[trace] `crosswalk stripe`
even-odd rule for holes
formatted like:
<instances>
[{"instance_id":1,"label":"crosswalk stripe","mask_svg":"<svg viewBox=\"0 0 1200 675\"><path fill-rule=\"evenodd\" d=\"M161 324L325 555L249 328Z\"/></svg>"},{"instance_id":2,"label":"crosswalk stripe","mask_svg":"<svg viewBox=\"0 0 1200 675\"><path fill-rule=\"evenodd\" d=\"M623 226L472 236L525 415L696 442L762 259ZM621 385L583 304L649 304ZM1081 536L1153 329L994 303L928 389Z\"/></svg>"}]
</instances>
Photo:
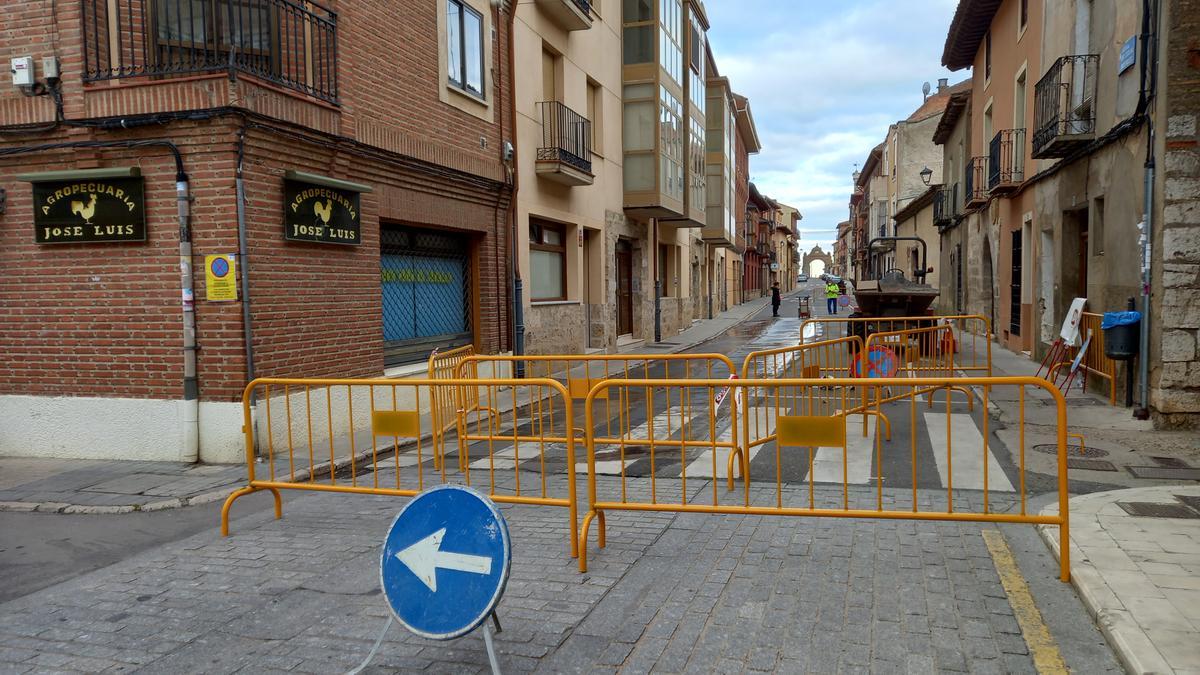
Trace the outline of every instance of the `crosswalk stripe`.
<instances>
[{"instance_id":1,"label":"crosswalk stripe","mask_svg":"<svg viewBox=\"0 0 1200 675\"><path fill-rule=\"evenodd\" d=\"M970 414L953 413L948 426L945 413L925 412L924 417L925 425L943 487L947 487L947 476L949 472L954 488L978 490L984 490L983 469L983 437ZM992 491L1014 492L1014 488L990 449L987 449L987 490ZM946 439L951 438L951 457L947 458Z\"/></svg>"},{"instance_id":2,"label":"crosswalk stripe","mask_svg":"<svg viewBox=\"0 0 1200 675\"><path fill-rule=\"evenodd\" d=\"M814 456L812 482L842 484L844 479L849 484L869 484L875 451L875 424L873 420L868 420L866 438L861 433L862 415L851 415L847 417L846 446L846 454L843 458L843 447L820 447Z\"/></svg>"},{"instance_id":3,"label":"crosswalk stripe","mask_svg":"<svg viewBox=\"0 0 1200 675\"><path fill-rule=\"evenodd\" d=\"M704 450L679 473L681 477L685 475L690 478L708 478L713 477L713 454L714 450L710 448ZM753 419L761 420L759 429L760 433L765 425L767 435L774 432L774 407L756 407L751 409L751 434L755 433ZM728 475L728 460L731 450L727 448L716 448L716 479L725 479ZM731 425L726 425L717 438L718 442L730 442L733 437L733 429ZM749 450L749 461L753 460L764 446L759 444Z\"/></svg>"}]
</instances>

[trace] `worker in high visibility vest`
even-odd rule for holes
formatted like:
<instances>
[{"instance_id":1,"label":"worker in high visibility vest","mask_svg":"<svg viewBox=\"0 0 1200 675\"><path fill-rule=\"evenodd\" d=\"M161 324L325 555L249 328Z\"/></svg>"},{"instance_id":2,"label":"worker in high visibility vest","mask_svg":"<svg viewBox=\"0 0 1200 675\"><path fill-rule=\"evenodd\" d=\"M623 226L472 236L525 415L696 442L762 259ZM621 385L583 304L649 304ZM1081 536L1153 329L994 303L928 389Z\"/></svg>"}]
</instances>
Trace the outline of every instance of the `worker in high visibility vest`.
<instances>
[{"instance_id":1,"label":"worker in high visibility vest","mask_svg":"<svg viewBox=\"0 0 1200 675\"><path fill-rule=\"evenodd\" d=\"M837 301L840 290L838 284L832 281L827 281L825 291L827 302L827 312L833 315L837 315Z\"/></svg>"}]
</instances>

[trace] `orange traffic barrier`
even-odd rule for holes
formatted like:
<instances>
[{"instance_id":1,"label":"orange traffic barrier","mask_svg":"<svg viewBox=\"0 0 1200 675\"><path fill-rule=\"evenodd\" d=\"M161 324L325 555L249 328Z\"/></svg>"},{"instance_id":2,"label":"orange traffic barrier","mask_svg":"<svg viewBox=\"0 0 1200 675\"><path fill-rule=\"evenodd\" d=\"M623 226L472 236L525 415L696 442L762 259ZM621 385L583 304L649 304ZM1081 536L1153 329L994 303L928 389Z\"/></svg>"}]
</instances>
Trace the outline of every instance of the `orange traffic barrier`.
<instances>
[{"instance_id":1,"label":"orange traffic barrier","mask_svg":"<svg viewBox=\"0 0 1200 675\"><path fill-rule=\"evenodd\" d=\"M1087 373L1107 381L1110 405L1116 406L1116 362L1106 356L1104 346L1104 334L1100 327L1103 319L1101 314L1082 312L1079 328L1081 336L1090 336L1078 368ZM1082 346L1070 349L1070 358L1053 366L1047 377L1051 382L1056 382L1059 374L1059 370L1065 368L1069 370L1078 356ZM1064 388L1068 388L1070 384L1069 375Z\"/></svg>"},{"instance_id":2,"label":"orange traffic barrier","mask_svg":"<svg viewBox=\"0 0 1200 675\"><path fill-rule=\"evenodd\" d=\"M857 336L867 341L872 334L911 330L941 325L950 326L950 335L943 334L939 339L944 343L938 347L942 351L952 353L955 368L969 375L992 376L992 363L991 346L993 336L989 320L981 315L931 315L910 317L814 317L801 322L800 343L826 340L849 336Z\"/></svg>"},{"instance_id":3,"label":"orange traffic barrier","mask_svg":"<svg viewBox=\"0 0 1200 675\"><path fill-rule=\"evenodd\" d=\"M221 534L228 534L230 507L243 495L265 490L274 494L277 519L282 516L281 490L296 490L413 497L430 485L452 483L476 486L497 502L563 507L568 513L571 555L576 556L577 532L575 437L571 427L575 407L565 386L547 378L511 379L307 379L257 378L242 393L248 484L229 496L221 511ZM453 438L464 461L454 470L443 459ZM475 407L448 411L436 402L472 401ZM558 452L565 456L565 470L547 468L548 455L561 462ZM259 420L251 419L250 400L259 400ZM254 447L265 450L262 466L256 462Z\"/></svg>"},{"instance_id":4,"label":"orange traffic barrier","mask_svg":"<svg viewBox=\"0 0 1200 675\"><path fill-rule=\"evenodd\" d=\"M1061 393L1044 379L1031 377L897 377L871 380L869 406L876 412L873 437L861 439L847 431L858 414L852 404L864 385L862 378L830 378L707 380L604 380L593 386L583 403L586 434L588 509L582 523L578 549L580 570L587 570L587 541L592 522L597 524L597 544L605 547L607 511L635 511L1058 524L1062 547L1060 578L1069 581L1066 403ZM1023 422L1028 389L1048 391L1056 408L1058 514L1041 515L1027 511L1026 450L1023 429L1014 448L992 439L987 408L994 389L1007 389L1005 397L1017 400ZM603 400L636 396L648 401L656 391L689 404L668 421L669 406L647 406L644 420L617 439L602 435ZM944 411L925 411L919 416L929 443L918 441L918 399L920 391L934 391L957 385L983 399L976 411L946 398ZM723 497L715 486L726 478L722 453L739 451L723 442L745 428L746 470L742 472L743 494ZM922 458L935 463L942 490L918 489L924 479L916 470ZM885 405L896 421L908 417L907 433L885 439L882 423ZM766 429L748 430L743 417L758 406L768 409ZM843 407L814 407L806 393L824 391L825 401L846 401ZM721 407L719 393L729 387L743 405ZM885 479L912 481L909 488L884 488ZM908 390L886 403L880 392ZM1010 462L1007 472L996 457L1006 455ZM628 483L644 473L635 490Z\"/></svg>"}]
</instances>

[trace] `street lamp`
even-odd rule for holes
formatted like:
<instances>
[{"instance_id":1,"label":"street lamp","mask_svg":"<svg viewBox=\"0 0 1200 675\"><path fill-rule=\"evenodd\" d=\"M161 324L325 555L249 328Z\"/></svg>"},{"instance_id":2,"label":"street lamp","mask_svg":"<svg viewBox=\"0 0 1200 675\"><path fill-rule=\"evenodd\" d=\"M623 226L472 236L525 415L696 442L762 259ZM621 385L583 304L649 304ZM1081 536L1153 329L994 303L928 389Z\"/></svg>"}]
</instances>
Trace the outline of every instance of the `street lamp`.
<instances>
[{"instance_id":1,"label":"street lamp","mask_svg":"<svg viewBox=\"0 0 1200 675\"><path fill-rule=\"evenodd\" d=\"M926 186L930 186L931 179L933 172L926 165L920 172L919 174L923 182Z\"/></svg>"}]
</instances>

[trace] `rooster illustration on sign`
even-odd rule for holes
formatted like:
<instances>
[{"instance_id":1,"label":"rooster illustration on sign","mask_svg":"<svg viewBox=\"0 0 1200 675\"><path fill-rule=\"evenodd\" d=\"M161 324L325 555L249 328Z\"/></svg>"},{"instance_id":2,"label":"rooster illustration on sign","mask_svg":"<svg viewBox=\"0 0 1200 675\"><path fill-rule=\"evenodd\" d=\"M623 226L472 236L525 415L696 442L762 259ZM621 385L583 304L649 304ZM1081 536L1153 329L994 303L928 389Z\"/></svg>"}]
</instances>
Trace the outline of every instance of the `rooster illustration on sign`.
<instances>
[{"instance_id":1,"label":"rooster illustration on sign","mask_svg":"<svg viewBox=\"0 0 1200 675\"><path fill-rule=\"evenodd\" d=\"M91 218L94 214L98 197L96 193L89 193L90 201L86 204L80 200L73 200L70 204L72 214L78 215L82 217L87 225L91 225Z\"/></svg>"},{"instance_id":2,"label":"rooster illustration on sign","mask_svg":"<svg viewBox=\"0 0 1200 675\"><path fill-rule=\"evenodd\" d=\"M327 225L332 215L332 199L327 199L324 205L319 200L314 203L314 213L321 222L323 224Z\"/></svg>"}]
</instances>

